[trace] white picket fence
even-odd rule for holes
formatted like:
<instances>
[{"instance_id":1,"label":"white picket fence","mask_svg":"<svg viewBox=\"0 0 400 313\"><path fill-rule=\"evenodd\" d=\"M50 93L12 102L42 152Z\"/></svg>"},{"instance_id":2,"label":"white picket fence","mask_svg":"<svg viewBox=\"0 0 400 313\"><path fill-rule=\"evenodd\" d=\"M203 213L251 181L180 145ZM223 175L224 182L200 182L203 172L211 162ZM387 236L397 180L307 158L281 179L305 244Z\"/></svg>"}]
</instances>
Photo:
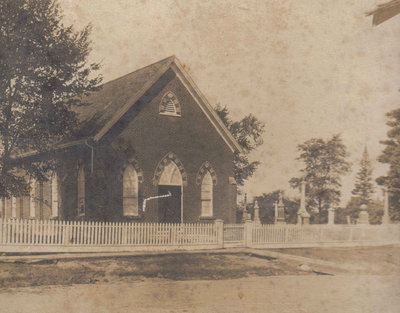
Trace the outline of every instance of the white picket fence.
<instances>
[{"instance_id":1,"label":"white picket fence","mask_svg":"<svg viewBox=\"0 0 400 313\"><path fill-rule=\"evenodd\" d=\"M244 225L242 224L224 224L224 246L239 246L244 245Z\"/></svg>"},{"instance_id":2,"label":"white picket fence","mask_svg":"<svg viewBox=\"0 0 400 313\"><path fill-rule=\"evenodd\" d=\"M127 245L141 246L196 245L212 245L217 243L217 233L215 224L177 224L137 223L123 223L101 222L43 220L32 220L14 219L0 220L0 245L63 245L72 246L77 245L84 246L88 246L92 245L97 246L110 245L114 246Z\"/></svg>"},{"instance_id":3,"label":"white picket fence","mask_svg":"<svg viewBox=\"0 0 400 313\"><path fill-rule=\"evenodd\" d=\"M301 244L305 245L315 243L327 244L332 243L400 243L400 225L310 225L266 225L256 224L250 226L249 234L251 246L256 246L280 244L286 245L293 244Z\"/></svg>"},{"instance_id":4,"label":"white picket fence","mask_svg":"<svg viewBox=\"0 0 400 313\"><path fill-rule=\"evenodd\" d=\"M305 247L333 245L343 246L353 245L400 243L400 225L377 226L367 225L262 225L248 221L244 224L223 224L223 220L216 220L213 224L199 223L190 224L130 223L47 220L0 219L0 252L12 251L17 252L88 252L147 250L155 251L159 250L194 249L212 249L226 247L258 247L262 248L281 247Z\"/></svg>"}]
</instances>

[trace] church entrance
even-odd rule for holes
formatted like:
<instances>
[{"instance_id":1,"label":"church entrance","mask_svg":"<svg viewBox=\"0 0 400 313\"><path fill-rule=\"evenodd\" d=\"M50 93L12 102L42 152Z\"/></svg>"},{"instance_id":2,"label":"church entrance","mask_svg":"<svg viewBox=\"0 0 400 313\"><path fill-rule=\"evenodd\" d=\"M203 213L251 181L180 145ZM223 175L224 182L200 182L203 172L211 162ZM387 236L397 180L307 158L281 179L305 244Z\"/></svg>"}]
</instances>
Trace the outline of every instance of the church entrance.
<instances>
[{"instance_id":1,"label":"church entrance","mask_svg":"<svg viewBox=\"0 0 400 313\"><path fill-rule=\"evenodd\" d=\"M177 186L159 185L158 192L159 195L167 195L169 192L172 196L164 198L159 198L158 206L159 208L159 221L162 223L181 223L181 186Z\"/></svg>"},{"instance_id":2,"label":"church entrance","mask_svg":"<svg viewBox=\"0 0 400 313\"><path fill-rule=\"evenodd\" d=\"M158 208L159 222L164 223L181 223L183 219L182 204L182 177L180 172L178 168L174 162L170 160L168 164L164 168L163 172L159 180L158 189L158 195L162 196L170 194L170 197L165 197L159 198L158 203Z\"/></svg>"}]
</instances>

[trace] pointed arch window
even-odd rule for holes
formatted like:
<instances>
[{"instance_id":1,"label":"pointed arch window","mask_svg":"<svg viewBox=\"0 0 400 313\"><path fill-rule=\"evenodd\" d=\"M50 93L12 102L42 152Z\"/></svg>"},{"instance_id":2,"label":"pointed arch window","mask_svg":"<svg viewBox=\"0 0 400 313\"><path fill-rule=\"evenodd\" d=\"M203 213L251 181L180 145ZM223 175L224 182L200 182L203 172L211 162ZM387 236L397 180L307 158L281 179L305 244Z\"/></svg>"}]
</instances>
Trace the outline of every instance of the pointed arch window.
<instances>
[{"instance_id":1,"label":"pointed arch window","mask_svg":"<svg viewBox=\"0 0 400 313\"><path fill-rule=\"evenodd\" d=\"M77 181L77 196L78 212L78 216L84 216L85 214L85 169L84 165L80 165L78 170Z\"/></svg>"},{"instance_id":2,"label":"pointed arch window","mask_svg":"<svg viewBox=\"0 0 400 313\"><path fill-rule=\"evenodd\" d=\"M204 217L212 217L213 215L213 181L211 173L207 170L202 179L201 186L201 216Z\"/></svg>"},{"instance_id":3,"label":"pointed arch window","mask_svg":"<svg viewBox=\"0 0 400 313\"><path fill-rule=\"evenodd\" d=\"M58 178L56 173L54 173L51 178L51 212L52 217L57 217L58 215Z\"/></svg>"},{"instance_id":4,"label":"pointed arch window","mask_svg":"<svg viewBox=\"0 0 400 313\"><path fill-rule=\"evenodd\" d=\"M29 214L30 218L34 218L36 215L36 199L37 183L35 179L31 179L30 184L30 188L29 207Z\"/></svg>"},{"instance_id":5,"label":"pointed arch window","mask_svg":"<svg viewBox=\"0 0 400 313\"><path fill-rule=\"evenodd\" d=\"M159 113L164 115L177 116L181 116L181 107L179 102L176 96L173 92L169 91L165 93L161 100L159 107Z\"/></svg>"},{"instance_id":6,"label":"pointed arch window","mask_svg":"<svg viewBox=\"0 0 400 313\"><path fill-rule=\"evenodd\" d=\"M124 216L137 216L139 212L138 193L138 175L136 170L132 164L129 164L125 169L123 175L123 212Z\"/></svg>"}]
</instances>

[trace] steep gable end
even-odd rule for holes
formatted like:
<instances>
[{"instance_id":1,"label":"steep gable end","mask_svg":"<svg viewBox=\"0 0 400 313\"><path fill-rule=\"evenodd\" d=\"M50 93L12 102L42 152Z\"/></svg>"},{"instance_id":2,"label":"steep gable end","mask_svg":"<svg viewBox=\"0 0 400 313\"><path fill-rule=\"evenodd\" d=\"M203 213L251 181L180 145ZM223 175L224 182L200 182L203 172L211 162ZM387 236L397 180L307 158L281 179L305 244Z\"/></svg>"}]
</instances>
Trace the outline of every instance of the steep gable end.
<instances>
[{"instance_id":1,"label":"steep gable end","mask_svg":"<svg viewBox=\"0 0 400 313\"><path fill-rule=\"evenodd\" d=\"M148 90L154 85L167 70L172 69L199 106L210 122L232 151L243 152L240 146L218 116L215 111L197 87L191 78L177 59L173 56L167 58L137 71L105 84L100 91L92 93L88 98L83 100L93 104L89 106L81 107L77 110L82 126L80 133L85 137L92 136L95 142L100 141L111 129L129 110L139 99Z\"/></svg>"},{"instance_id":2,"label":"steep gable end","mask_svg":"<svg viewBox=\"0 0 400 313\"><path fill-rule=\"evenodd\" d=\"M105 126L111 124L120 118L116 113L122 111L124 106L128 105L147 90L165 71L175 57L169 57L158 62L121 77L106 83L102 85L99 91L93 92L83 99L83 102L91 103L90 105L77 107L75 110L78 115L79 121L81 125L80 134L84 137L96 136Z\"/></svg>"}]
</instances>

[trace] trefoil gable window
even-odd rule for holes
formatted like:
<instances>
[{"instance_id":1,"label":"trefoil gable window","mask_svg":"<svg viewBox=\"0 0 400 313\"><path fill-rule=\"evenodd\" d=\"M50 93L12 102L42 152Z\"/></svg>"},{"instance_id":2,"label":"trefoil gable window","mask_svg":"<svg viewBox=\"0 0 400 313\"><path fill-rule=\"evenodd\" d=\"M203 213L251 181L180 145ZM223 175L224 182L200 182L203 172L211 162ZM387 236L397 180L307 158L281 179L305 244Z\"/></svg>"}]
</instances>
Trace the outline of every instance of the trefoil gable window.
<instances>
[{"instance_id":1,"label":"trefoil gable window","mask_svg":"<svg viewBox=\"0 0 400 313\"><path fill-rule=\"evenodd\" d=\"M85 214L85 168L83 164L81 164L78 169L77 182L77 195L78 213L78 217L84 216Z\"/></svg>"}]
</instances>

